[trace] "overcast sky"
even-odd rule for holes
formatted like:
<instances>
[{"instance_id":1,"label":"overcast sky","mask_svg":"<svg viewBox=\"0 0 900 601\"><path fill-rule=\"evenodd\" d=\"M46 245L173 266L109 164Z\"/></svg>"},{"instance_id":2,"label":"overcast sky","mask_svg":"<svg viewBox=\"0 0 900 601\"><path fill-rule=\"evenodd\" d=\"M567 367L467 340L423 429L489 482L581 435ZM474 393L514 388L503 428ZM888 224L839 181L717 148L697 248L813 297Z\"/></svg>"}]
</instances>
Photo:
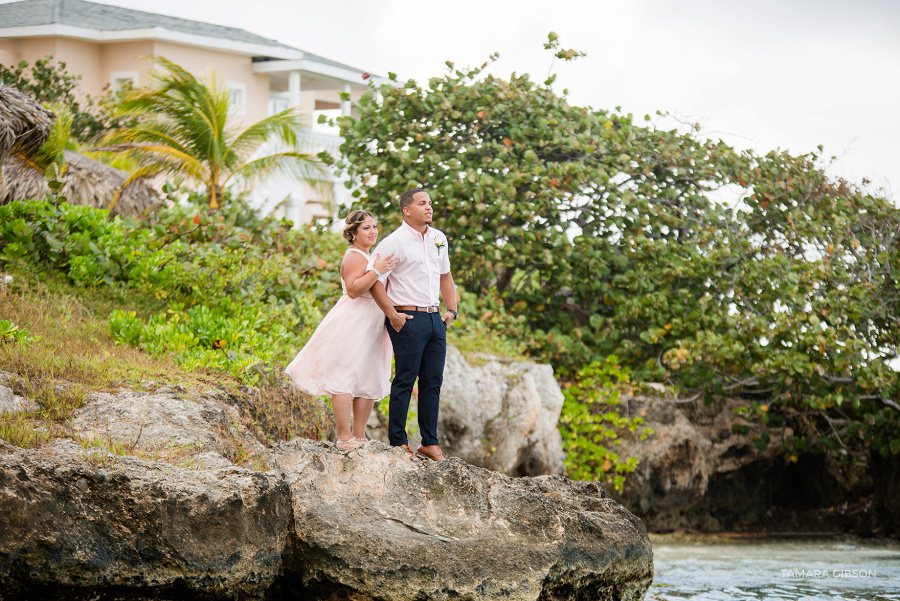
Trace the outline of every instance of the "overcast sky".
<instances>
[{"instance_id":1,"label":"overcast sky","mask_svg":"<svg viewBox=\"0 0 900 601\"><path fill-rule=\"evenodd\" d=\"M586 51L588 56L573 63L555 64L559 89L569 88L571 102L602 108L619 107L640 117L660 109L701 124L702 131L738 146L764 151L778 147L802 154L823 143L827 156L839 156L831 172L857 182L866 176L897 201L900 188L900 0L460 0L437 2L425 0L169 0L101 0L105 3L237 27L382 75L394 70L401 78L423 79L444 73L446 59L462 65L480 64L494 50L501 54L495 73L528 72L543 80L552 61L542 45L549 31L557 31L564 47Z\"/></svg>"}]
</instances>

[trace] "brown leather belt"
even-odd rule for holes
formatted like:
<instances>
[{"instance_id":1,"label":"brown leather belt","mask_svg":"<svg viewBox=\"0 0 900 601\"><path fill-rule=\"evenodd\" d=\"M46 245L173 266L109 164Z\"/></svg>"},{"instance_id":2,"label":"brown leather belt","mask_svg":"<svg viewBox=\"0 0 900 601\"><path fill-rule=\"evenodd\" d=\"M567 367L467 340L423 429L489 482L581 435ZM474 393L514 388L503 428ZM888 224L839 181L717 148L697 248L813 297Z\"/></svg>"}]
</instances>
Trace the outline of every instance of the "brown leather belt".
<instances>
[{"instance_id":1,"label":"brown leather belt","mask_svg":"<svg viewBox=\"0 0 900 601\"><path fill-rule=\"evenodd\" d=\"M395 310L402 311L409 311L431 313L439 313L439 307L435 306L430 307L412 306L394 306Z\"/></svg>"}]
</instances>

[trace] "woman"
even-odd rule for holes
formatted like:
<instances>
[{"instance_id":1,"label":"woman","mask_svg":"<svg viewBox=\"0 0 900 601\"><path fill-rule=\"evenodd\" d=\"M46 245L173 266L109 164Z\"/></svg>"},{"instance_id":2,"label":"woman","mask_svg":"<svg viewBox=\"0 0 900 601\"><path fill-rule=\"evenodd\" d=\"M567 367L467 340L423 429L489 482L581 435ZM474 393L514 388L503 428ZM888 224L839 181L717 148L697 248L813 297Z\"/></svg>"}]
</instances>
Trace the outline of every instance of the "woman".
<instances>
[{"instance_id":1,"label":"woman","mask_svg":"<svg viewBox=\"0 0 900 601\"><path fill-rule=\"evenodd\" d=\"M316 396L330 395L337 434L337 447L351 450L365 442L366 425L375 401L390 394L390 367L392 348L384 323L384 315L368 292L381 274L395 267L397 262L393 255L383 258L371 257L367 251L376 243L378 229L375 220L367 211L357 210L346 216L343 235L350 245L342 260L340 271L344 294L324 318L308 342L285 370L297 387Z\"/></svg>"}]
</instances>

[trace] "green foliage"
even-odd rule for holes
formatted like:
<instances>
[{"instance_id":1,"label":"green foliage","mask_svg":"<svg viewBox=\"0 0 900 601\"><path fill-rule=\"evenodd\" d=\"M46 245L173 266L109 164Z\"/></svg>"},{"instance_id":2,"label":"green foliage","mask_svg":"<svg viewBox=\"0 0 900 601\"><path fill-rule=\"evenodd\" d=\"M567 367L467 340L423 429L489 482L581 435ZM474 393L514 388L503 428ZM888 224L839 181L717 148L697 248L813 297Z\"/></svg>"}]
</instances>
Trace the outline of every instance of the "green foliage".
<instances>
[{"instance_id":1,"label":"green foliage","mask_svg":"<svg viewBox=\"0 0 900 601\"><path fill-rule=\"evenodd\" d=\"M289 222L247 217L238 201L227 210L214 214L198 211L196 204L178 205L148 217L145 221L107 219L107 211L44 201L29 201L0 206L0 262L24 261L58 270L74 283L84 287L105 286L130 290L135 295L159 299L169 305L166 311L144 317L126 308L110 313L109 330L119 341L138 346L154 355L171 354L184 369L207 368L231 373L248 383L257 383L261 374L284 366L310 336L325 310L340 294L337 271L344 246L339 237L325 230L311 228L292 230Z\"/></svg>"},{"instance_id":2,"label":"green foliage","mask_svg":"<svg viewBox=\"0 0 900 601\"><path fill-rule=\"evenodd\" d=\"M108 94L98 100L78 92L81 75L71 75L67 70L65 62L54 62L53 57L48 56L29 65L27 61L21 61L14 68L0 64L0 83L12 86L31 95L44 104L66 105L71 113L71 133L80 143L88 143L101 133L111 129L121 127L131 122L130 118L114 116L112 107L116 96Z\"/></svg>"},{"instance_id":3,"label":"green foliage","mask_svg":"<svg viewBox=\"0 0 900 601\"><path fill-rule=\"evenodd\" d=\"M58 102L52 102L48 107L56 116L49 136L35 156L30 157L30 163L40 170L46 173L48 169L55 165L62 169L65 163L64 150L77 151L79 146L72 134L75 116L69 106ZM51 172L47 175L57 175Z\"/></svg>"},{"instance_id":4,"label":"green foliage","mask_svg":"<svg viewBox=\"0 0 900 601\"><path fill-rule=\"evenodd\" d=\"M135 312L115 311L109 317L110 333L114 338L141 348L154 356L173 354L177 364L186 370L211 369L228 373L248 383L256 383L261 376L278 366L285 366L291 358L290 354L303 346L311 333L310 326L316 324L321 314L312 305L310 297L298 297L295 304L245 304L226 299L212 305L196 305L186 311L171 307L166 313L153 316L144 322L136 317Z\"/></svg>"},{"instance_id":5,"label":"green foliage","mask_svg":"<svg viewBox=\"0 0 900 601\"><path fill-rule=\"evenodd\" d=\"M115 223L108 222L105 213L85 206L75 206L43 200L39 201L17 201L0 207L0 264L18 260L34 263L45 263L52 267L69 273L74 282L85 283L105 278L110 283L119 278L130 265L125 256L117 249L125 246L125 234ZM132 245L139 246L146 238L146 233L136 232Z\"/></svg>"},{"instance_id":6,"label":"green foliage","mask_svg":"<svg viewBox=\"0 0 900 601\"><path fill-rule=\"evenodd\" d=\"M448 62L449 72L422 85L412 79L401 86L385 85L364 95L357 104L357 116L335 119L345 140L335 166L349 176L361 205L386 223L397 222L396 198L410 186L427 186L436 206L436 222L452 243L455 278L465 289L480 295L496 294L510 315L526 315L528 351L570 376L582 366L615 354L639 381L666 382L683 394L722 395L765 403L783 419L813 424L809 438L822 450L849 440L888 454L900 436L900 375L889 366L900 344L900 246L900 211L884 198L825 174L821 152L796 157L780 151L762 156L684 131L636 124L631 114L570 105L565 96L523 74L504 79L485 73L486 65L461 71ZM558 41L551 35L548 49L558 53ZM835 419L854 426L831 427Z\"/></svg>"},{"instance_id":7,"label":"green foliage","mask_svg":"<svg viewBox=\"0 0 900 601\"><path fill-rule=\"evenodd\" d=\"M45 264L15 263L6 267L14 278L0 288L0 314L31 334L34 340L26 344L0 344L0 371L12 374L5 383L15 394L34 402L36 407L27 402L23 411L0 413L0 439L17 446L34 447L56 437L68 437L87 445L72 428L72 415L85 401L89 391L126 387L136 389L156 388L163 383L196 391L209 389L211 385L242 405L248 396L257 397L252 389L248 390L224 374L212 380L204 373L182 371L166 358L154 359L129 346L118 344L108 335L106 318L110 306L139 305L144 312L157 311L158 305L144 303L140 296L123 288L103 285L86 289L74 286L62 275ZM154 459L177 460L169 451L144 453L130 448L131 453ZM287 420L284 426L298 432L303 430ZM292 410L299 408L295 401Z\"/></svg>"},{"instance_id":8,"label":"green foliage","mask_svg":"<svg viewBox=\"0 0 900 601\"><path fill-rule=\"evenodd\" d=\"M565 467L568 477L579 480L603 481L621 492L626 474L634 471L638 460L632 458L621 458L613 449L623 432L637 432L642 440L653 433L651 429L642 426L645 420L639 416L627 416L627 406L622 402L621 395L630 391L630 375L628 370L620 367L616 357L610 356L602 363L594 362L578 370L573 379L563 385L564 401L559 424L565 455Z\"/></svg>"},{"instance_id":9,"label":"green foliage","mask_svg":"<svg viewBox=\"0 0 900 601\"><path fill-rule=\"evenodd\" d=\"M496 356L514 358L524 355L528 338L524 315L514 315L507 312L500 298L491 294L476 295L457 287L459 300L458 305L459 319L454 321L451 326L453 344L465 355L470 356L475 353L483 353Z\"/></svg>"},{"instance_id":10,"label":"green foliage","mask_svg":"<svg viewBox=\"0 0 900 601\"><path fill-rule=\"evenodd\" d=\"M103 139L106 151L125 152L140 163L141 167L132 173L126 183L138 178L161 174L186 177L204 186L209 209L217 209L226 186L237 176L248 182L272 175L281 174L297 178L312 178L317 172L315 159L296 150L300 125L298 115L294 108L279 112L239 130L229 103L228 92L214 81L207 85L181 67L162 57L155 57L154 61L162 69L154 75L153 87L129 90L117 105L120 114L140 120L106 134ZM288 146L287 150L262 156L256 156L263 143L276 141Z\"/></svg>"},{"instance_id":11,"label":"green foliage","mask_svg":"<svg viewBox=\"0 0 900 601\"><path fill-rule=\"evenodd\" d=\"M550 50L554 52L554 58L569 61L577 59L581 57L586 56L585 52L580 51L573 49L561 49L558 35L554 32L550 32L548 35L548 41L543 46L545 50ZM547 84L552 83L553 79L548 79Z\"/></svg>"},{"instance_id":12,"label":"green foliage","mask_svg":"<svg viewBox=\"0 0 900 601\"><path fill-rule=\"evenodd\" d=\"M17 327L11 320L0 320L0 344L11 342L16 343L28 343L40 341L40 337L31 336L27 330Z\"/></svg>"}]
</instances>

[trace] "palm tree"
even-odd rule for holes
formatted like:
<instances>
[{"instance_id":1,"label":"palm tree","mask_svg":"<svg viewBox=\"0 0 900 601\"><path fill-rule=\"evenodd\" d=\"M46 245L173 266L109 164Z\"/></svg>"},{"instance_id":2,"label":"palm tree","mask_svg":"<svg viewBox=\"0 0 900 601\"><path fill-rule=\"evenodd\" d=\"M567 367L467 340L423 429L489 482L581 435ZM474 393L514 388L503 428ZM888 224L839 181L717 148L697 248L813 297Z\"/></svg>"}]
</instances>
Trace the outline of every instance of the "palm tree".
<instances>
[{"instance_id":1,"label":"palm tree","mask_svg":"<svg viewBox=\"0 0 900 601\"><path fill-rule=\"evenodd\" d=\"M154 85L146 89L135 89L125 94L118 108L124 114L140 118L137 125L109 132L102 140L103 151L125 151L138 159L142 166L131 175L130 180L159 174L182 175L205 186L209 209L218 209L223 188L237 176L249 182L277 173L311 180L319 173L316 160L310 155L292 149L254 158L254 154L268 141L279 142L296 149L299 126L298 113L293 109L282 111L239 130L229 110L228 93L213 82L209 85L204 84L180 66L162 57L153 57L154 61L164 70L154 75Z\"/></svg>"}]
</instances>

